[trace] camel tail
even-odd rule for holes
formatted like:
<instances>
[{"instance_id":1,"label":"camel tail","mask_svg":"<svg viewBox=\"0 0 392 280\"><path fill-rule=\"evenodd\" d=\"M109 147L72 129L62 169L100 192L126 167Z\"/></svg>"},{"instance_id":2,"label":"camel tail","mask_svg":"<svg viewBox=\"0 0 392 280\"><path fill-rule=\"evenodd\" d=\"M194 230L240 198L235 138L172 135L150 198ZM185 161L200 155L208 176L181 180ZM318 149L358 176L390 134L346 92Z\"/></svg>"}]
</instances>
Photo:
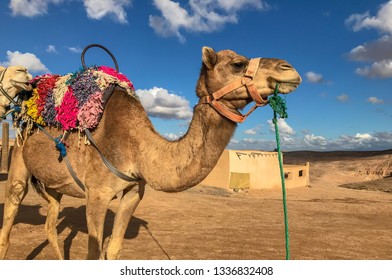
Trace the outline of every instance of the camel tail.
<instances>
[{"instance_id":1,"label":"camel tail","mask_svg":"<svg viewBox=\"0 0 392 280\"><path fill-rule=\"evenodd\" d=\"M42 197L45 197L45 184L38 180L36 177L32 176L31 175L30 181L31 185L36 192Z\"/></svg>"}]
</instances>

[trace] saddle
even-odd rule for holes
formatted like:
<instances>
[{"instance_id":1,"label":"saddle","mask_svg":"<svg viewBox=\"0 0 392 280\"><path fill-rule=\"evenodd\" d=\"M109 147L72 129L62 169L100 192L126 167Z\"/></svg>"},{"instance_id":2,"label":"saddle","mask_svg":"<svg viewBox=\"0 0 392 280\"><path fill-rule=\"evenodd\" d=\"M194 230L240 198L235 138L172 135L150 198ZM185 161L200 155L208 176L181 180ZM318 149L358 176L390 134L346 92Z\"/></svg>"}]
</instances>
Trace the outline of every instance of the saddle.
<instances>
[{"instance_id":1,"label":"saddle","mask_svg":"<svg viewBox=\"0 0 392 280\"><path fill-rule=\"evenodd\" d=\"M33 90L17 97L22 101L21 106L14 115L14 125L17 129L19 135L21 135L20 128L27 130L27 133L34 130L35 126L49 138L55 142L55 147L60 153L59 160L64 160L70 174L79 187L84 191L85 189L83 182L79 179L68 160L65 142L69 131L77 129L85 134L88 141L97 151L103 162L111 172L123 180L130 182L141 180L134 175L130 176L122 172L112 165L101 152L89 131L97 126L102 116L106 102L112 93L115 87L120 87L126 91L131 97L138 99L132 82L124 75L118 71L118 65L113 55L104 46L93 44L86 47L82 53L82 62L83 68L75 72L62 76L54 74L47 74L34 78L31 82ZM102 48L112 57L117 70L106 66L100 66L86 67L84 61L84 54L90 47L98 47ZM55 138L45 130L46 126L60 128L63 132L61 137Z\"/></svg>"},{"instance_id":2,"label":"saddle","mask_svg":"<svg viewBox=\"0 0 392 280\"><path fill-rule=\"evenodd\" d=\"M132 97L137 98L133 84L126 76L107 66L95 66L87 68L82 68L74 73L72 73L62 76L55 74L47 74L35 77L31 82L33 86L33 90L25 95L24 100L21 105L21 111L18 115L17 122L25 122L31 125L36 124L43 127L47 126L59 128L65 132L75 129L82 131L95 128L98 124L103 112L105 103L112 92L115 86L121 87Z\"/></svg>"}]
</instances>

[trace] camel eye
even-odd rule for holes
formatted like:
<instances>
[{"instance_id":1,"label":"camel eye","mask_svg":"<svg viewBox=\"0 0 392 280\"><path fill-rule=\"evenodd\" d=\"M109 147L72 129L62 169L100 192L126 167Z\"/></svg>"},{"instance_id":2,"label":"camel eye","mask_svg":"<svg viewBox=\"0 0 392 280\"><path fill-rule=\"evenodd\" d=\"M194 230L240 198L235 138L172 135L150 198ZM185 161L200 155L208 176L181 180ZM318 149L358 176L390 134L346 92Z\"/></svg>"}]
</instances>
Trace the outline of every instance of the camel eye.
<instances>
[{"instance_id":1,"label":"camel eye","mask_svg":"<svg viewBox=\"0 0 392 280\"><path fill-rule=\"evenodd\" d=\"M234 62L232 65L235 70L241 70L245 68L246 64L243 62Z\"/></svg>"}]
</instances>

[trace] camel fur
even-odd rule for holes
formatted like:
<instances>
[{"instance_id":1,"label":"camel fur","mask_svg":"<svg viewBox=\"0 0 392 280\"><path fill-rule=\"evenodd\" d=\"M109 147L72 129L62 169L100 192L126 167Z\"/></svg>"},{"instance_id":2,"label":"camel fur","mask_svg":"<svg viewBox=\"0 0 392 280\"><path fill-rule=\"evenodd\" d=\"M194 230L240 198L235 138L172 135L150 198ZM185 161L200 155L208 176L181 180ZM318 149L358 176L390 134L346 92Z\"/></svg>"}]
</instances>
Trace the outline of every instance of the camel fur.
<instances>
[{"instance_id":1,"label":"camel fur","mask_svg":"<svg viewBox=\"0 0 392 280\"><path fill-rule=\"evenodd\" d=\"M200 183L214 167L233 134L237 125L220 114L209 104L201 103L195 106L193 117L187 132L183 137L175 141L169 141L157 133L139 100L130 96L118 86L108 101L100 123L92 133L95 140L103 153L113 165L129 176L134 176L140 180L130 183L122 180L109 171L94 148L88 145L78 147L79 137L77 132L71 133L67 140L68 150L68 157L78 177L86 187L86 193L82 192L70 175L63 161L58 160L59 156L52 141L42 132L35 132L29 135L25 132L24 145L14 149L6 190L3 225L0 237L0 258L4 258L8 249L10 232L19 206L26 194L28 181L40 181L42 195L49 203L47 219L45 226L49 242L53 247L59 260L63 258L58 245L56 226L60 201L63 194L86 198L86 215L88 231L88 259L119 259L125 232L131 217L143 197L146 184L155 190L169 192L183 191ZM196 91L198 97L203 98L239 78L245 73L249 59L230 50L216 52L211 48L205 46L202 50L202 65ZM254 81L260 95L265 99L274 92L275 87L278 82L280 91L285 94L294 90L301 82L301 78L295 69L284 60L262 58ZM235 114L252 101L246 89L241 87L224 96L220 101ZM121 192L121 199L106 252L103 249L103 233L106 215L110 201ZM48 127L47 132L54 137L58 136L60 130Z\"/></svg>"},{"instance_id":2,"label":"camel fur","mask_svg":"<svg viewBox=\"0 0 392 280\"><path fill-rule=\"evenodd\" d=\"M0 66L0 77L3 77L0 81L0 87L8 94L11 99L15 98L17 94L24 90L30 91L33 87L28 83L32 78L31 74L29 74L26 68L21 66L14 66L4 67ZM8 106L10 105L11 101L4 95L2 91L0 91L0 116L4 116L6 112Z\"/></svg>"}]
</instances>

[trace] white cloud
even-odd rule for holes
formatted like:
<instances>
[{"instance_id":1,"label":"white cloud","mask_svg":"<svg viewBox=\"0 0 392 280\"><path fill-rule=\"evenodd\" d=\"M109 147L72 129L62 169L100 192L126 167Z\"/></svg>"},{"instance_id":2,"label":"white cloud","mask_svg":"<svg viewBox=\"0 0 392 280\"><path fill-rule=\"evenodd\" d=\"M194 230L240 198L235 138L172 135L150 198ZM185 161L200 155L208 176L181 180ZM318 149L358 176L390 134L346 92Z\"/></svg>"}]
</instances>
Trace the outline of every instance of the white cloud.
<instances>
[{"instance_id":1,"label":"white cloud","mask_svg":"<svg viewBox=\"0 0 392 280\"><path fill-rule=\"evenodd\" d=\"M383 60L374 62L371 66L366 66L361 68L357 68L355 72L359 75L362 76L370 78L392 78L392 59L387 59Z\"/></svg>"},{"instance_id":2,"label":"white cloud","mask_svg":"<svg viewBox=\"0 0 392 280\"><path fill-rule=\"evenodd\" d=\"M342 94L338 96L337 95L337 99L341 102L345 102L348 101L349 97L347 94Z\"/></svg>"},{"instance_id":3,"label":"white cloud","mask_svg":"<svg viewBox=\"0 0 392 280\"><path fill-rule=\"evenodd\" d=\"M373 133L374 140L375 139L377 139L376 143L373 144L374 149L375 148L382 149L390 149L392 146L392 131L388 131L390 132L377 132Z\"/></svg>"},{"instance_id":4,"label":"white cloud","mask_svg":"<svg viewBox=\"0 0 392 280\"><path fill-rule=\"evenodd\" d=\"M137 90L136 92L139 97L142 104L147 112L150 116L163 118L168 119L182 119L186 120L192 118L193 112L189 105L189 101L183 97L170 93L166 89L155 87L147 90Z\"/></svg>"},{"instance_id":5,"label":"white cloud","mask_svg":"<svg viewBox=\"0 0 392 280\"><path fill-rule=\"evenodd\" d=\"M332 139L328 139L322 136L318 136L311 133L305 134L303 138L290 138L290 141L281 141L281 146L282 150L320 150L324 151L339 150L384 150L392 148L392 131L388 132L360 133L356 133L352 135L340 135L339 137ZM250 138L240 139L236 139L230 142L229 149L251 149L274 150L276 147L276 142L272 140Z\"/></svg>"},{"instance_id":6,"label":"white cloud","mask_svg":"<svg viewBox=\"0 0 392 280\"><path fill-rule=\"evenodd\" d=\"M292 127L287 124L286 120L282 118L278 118L278 127L280 142L281 142L283 146L287 146L296 145L294 136L296 133ZM275 126L272 120L268 120L267 122L269 126L271 132L275 134Z\"/></svg>"},{"instance_id":7,"label":"white cloud","mask_svg":"<svg viewBox=\"0 0 392 280\"><path fill-rule=\"evenodd\" d=\"M359 150L368 149L370 148L380 140L376 137L368 133L357 133L354 135L342 135L336 139L331 141L330 140L329 146L333 147L337 147L334 149L341 150Z\"/></svg>"},{"instance_id":8,"label":"white cloud","mask_svg":"<svg viewBox=\"0 0 392 280\"><path fill-rule=\"evenodd\" d=\"M77 53L82 53L83 50L79 47L68 47L68 49L70 52Z\"/></svg>"},{"instance_id":9,"label":"white cloud","mask_svg":"<svg viewBox=\"0 0 392 280\"><path fill-rule=\"evenodd\" d=\"M56 47L53 45L48 45L47 49L46 47L46 52L51 53L57 53Z\"/></svg>"},{"instance_id":10,"label":"white cloud","mask_svg":"<svg viewBox=\"0 0 392 280\"><path fill-rule=\"evenodd\" d=\"M373 62L372 64L364 67L357 68L355 72L359 75L369 78L392 78L392 39L390 35L392 34L392 0L391 0L381 6L376 16L371 16L369 12L366 12L362 14L353 14L346 20L346 24L356 32L365 29L375 29L380 32L386 34L377 40L372 42L362 44L352 49L349 54L349 58L358 61L369 61Z\"/></svg>"},{"instance_id":11,"label":"white cloud","mask_svg":"<svg viewBox=\"0 0 392 280\"><path fill-rule=\"evenodd\" d=\"M384 102L384 100L380 99L379 99L376 97L370 97L366 100L370 103L375 104L383 104Z\"/></svg>"},{"instance_id":12,"label":"white cloud","mask_svg":"<svg viewBox=\"0 0 392 280\"><path fill-rule=\"evenodd\" d=\"M247 135L255 135L260 133L262 132L260 132L263 126L262 124L259 124L257 125L253 128L246 129L243 133Z\"/></svg>"},{"instance_id":13,"label":"white cloud","mask_svg":"<svg viewBox=\"0 0 392 280\"><path fill-rule=\"evenodd\" d=\"M259 0L219 0L215 1L217 2L219 6L227 11L232 11L232 10L236 11L241 9L245 7L250 7L250 8L254 7L257 9L261 9L265 10L269 9L269 5Z\"/></svg>"},{"instance_id":14,"label":"white cloud","mask_svg":"<svg viewBox=\"0 0 392 280\"><path fill-rule=\"evenodd\" d=\"M283 151L294 150L318 150L322 151L341 150L382 150L391 149L392 145L392 131L380 132L357 132L351 135L341 135L335 138L329 139L322 135L316 135L309 131L305 131L298 136L295 130L286 123L285 119L278 119L278 124L280 136L281 148ZM272 141L270 136L260 137L251 134L251 138L246 136L242 139L237 136L230 141L228 148L231 149L248 149L267 150L271 151L277 148L277 144L274 136ZM275 135L274 124L270 119L268 122L271 132Z\"/></svg>"},{"instance_id":15,"label":"white cloud","mask_svg":"<svg viewBox=\"0 0 392 280\"><path fill-rule=\"evenodd\" d=\"M360 134L362 133L356 133L354 137L354 140L359 142L363 141L367 141L372 139L372 136L368 133Z\"/></svg>"},{"instance_id":16,"label":"white cloud","mask_svg":"<svg viewBox=\"0 0 392 280\"><path fill-rule=\"evenodd\" d=\"M349 54L349 58L356 61L378 61L386 59L392 57L392 36L388 35L385 35L375 41L374 41L360 45L352 49Z\"/></svg>"},{"instance_id":17,"label":"white cloud","mask_svg":"<svg viewBox=\"0 0 392 280\"><path fill-rule=\"evenodd\" d=\"M256 135L258 131L256 130L258 129L253 128L252 129L248 129L244 131L244 134L252 135Z\"/></svg>"},{"instance_id":18,"label":"white cloud","mask_svg":"<svg viewBox=\"0 0 392 280\"><path fill-rule=\"evenodd\" d=\"M305 75L307 79L310 83L322 83L324 80L322 75L314 72L309 71L311 72L309 72L305 73Z\"/></svg>"},{"instance_id":19,"label":"white cloud","mask_svg":"<svg viewBox=\"0 0 392 280\"><path fill-rule=\"evenodd\" d=\"M45 65L41 62L39 58L37 58L34 54L30 53L22 53L18 51L13 52L11 51L7 51L7 57L8 61L2 62L0 62L1 65L9 66L12 65L18 65L23 66L27 68L29 72L49 72L49 71Z\"/></svg>"},{"instance_id":20,"label":"white cloud","mask_svg":"<svg viewBox=\"0 0 392 280\"><path fill-rule=\"evenodd\" d=\"M111 18L115 21L123 24L127 23L127 18L126 7L131 6L131 0L83 0L83 2L88 18L92 19L99 20L107 16ZM13 16L18 16L33 17L47 14L49 4L59 4L64 2L64 0L10 0L9 7L11 10Z\"/></svg>"},{"instance_id":21,"label":"white cloud","mask_svg":"<svg viewBox=\"0 0 392 280\"><path fill-rule=\"evenodd\" d=\"M183 136L183 134L167 133L164 136L164 138L168 139L166 140L175 141L179 139L179 138Z\"/></svg>"},{"instance_id":22,"label":"white cloud","mask_svg":"<svg viewBox=\"0 0 392 280\"><path fill-rule=\"evenodd\" d=\"M257 142L258 142L258 140L251 138L244 138L242 141L249 144L253 144Z\"/></svg>"},{"instance_id":23,"label":"white cloud","mask_svg":"<svg viewBox=\"0 0 392 280\"><path fill-rule=\"evenodd\" d=\"M48 6L50 4L58 4L64 1L62 0L10 0L9 7L11 9L13 17L14 16L18 16L33 17L41 15L47 14Z\"/></svg>"},{"instance_id":24,"label":"white cloud","mask_svg":"<svg viewBox=\"0 0 392 280\"><path fill-rule=\"evenodd\" d=\"M391 0L381 6L376 16L371 16L368 11L362 14L353 14L346 20L346 24L351 27L355 31L359 31L364 28L367 29L374 28L379 31L388 33L392 34L392 2Z\"/></svg>"},{"instance_id":25,"label":"white cloud","mask_svg":"<svg viewBox=\"0 0 392 280\"><path fill-rule=\"evenodd\" d=\"M313 134L308 134L304 136L304 140L305 144L309 147L320 147L320 149L324 149L328 142L327 142L326 138L325 138L321 136L317 136Z\"/></svg>"},{"instance_id":26,"label":"white cloud","mask_svg":"<svg viewBox=\"0 0 392 280\"><path fill-rule=\"evenodd\" d=\"M183 5L188 8L188 10L180 5L180 3L170 0L154 0L153 2L156 8L161 12L161 16L150 15L149 20L149 24L159 36L167 37L176 36L181 42L185 42L185 37L181 34L180 30L184 30L188 32L204 32L209 33L221 29L226 23L235 23L239 20L237 14L241 9L254 7L261 10L269 8L262 0L204 0L190 0L187 5Z\"/></svg>"},{"instance_id":27,"label":"white cloud","mask_svg":"<svg viewBox=\"0 0 392 280\"><path fill-rule=\"evenodd\" d=\"M356 133L353 135L341 135L334 139L325 139L323 136L305 135L304 140L304 149L310 149L314 148L318 150L380 150L389 149L392 145L392 132L376 132L374 133Z\"/></svg>"},{"instance_id":28,"label":"white cloud","mask_svg":"<svg viewBox=\"0 0 392 280\"><path fill-rule=\"evenodd\" d=\"M294 135L296 134L293 128L288 125L285 119L281 118L278 118L278 129L280 134L285 136L289 136ZM275 133L275 126L272 120L268 120L267 122L268 122L270 129L271 132Z\"/></svg>"},{"instance_id":29,"label":"white cloud","mask_svg":"<svg viewBox=\"0 0 392 280\"><path fill-rule=\"evenodd\" d=\"M88 18L99 20L106 16L110 16L114 20L118 22L123 24L127 23L127 14L125 10L126 7L130 6L131 2L130 0L83 0L84 6L86 10Z\"/></svg>"}]
</instances>

